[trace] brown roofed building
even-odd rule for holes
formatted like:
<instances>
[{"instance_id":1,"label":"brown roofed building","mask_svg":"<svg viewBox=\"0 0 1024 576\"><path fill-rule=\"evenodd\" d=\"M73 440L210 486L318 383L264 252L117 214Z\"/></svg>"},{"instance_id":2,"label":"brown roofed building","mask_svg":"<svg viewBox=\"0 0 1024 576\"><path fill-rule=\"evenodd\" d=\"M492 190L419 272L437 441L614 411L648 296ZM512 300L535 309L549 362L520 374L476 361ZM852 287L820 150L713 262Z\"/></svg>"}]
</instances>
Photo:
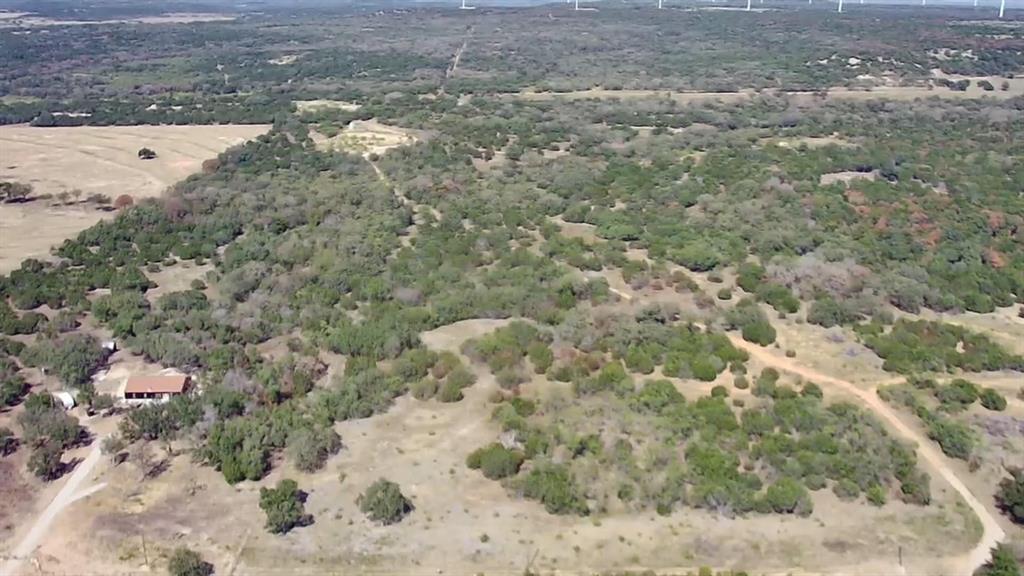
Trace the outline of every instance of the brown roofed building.
<instances>
[{"instance_id":1,"label":"brown roofed building","mask_svg":"<svg viewBox=\"0 0 1024 576\"><path fill-rule=\"evenodd\" d=\"M168 400L174 396L180 395L186 392L191 381L189 375L169 375L165 376L142 376L129 378L124 391L124 399L129 400Z\"/></svg>"}]
</instances>

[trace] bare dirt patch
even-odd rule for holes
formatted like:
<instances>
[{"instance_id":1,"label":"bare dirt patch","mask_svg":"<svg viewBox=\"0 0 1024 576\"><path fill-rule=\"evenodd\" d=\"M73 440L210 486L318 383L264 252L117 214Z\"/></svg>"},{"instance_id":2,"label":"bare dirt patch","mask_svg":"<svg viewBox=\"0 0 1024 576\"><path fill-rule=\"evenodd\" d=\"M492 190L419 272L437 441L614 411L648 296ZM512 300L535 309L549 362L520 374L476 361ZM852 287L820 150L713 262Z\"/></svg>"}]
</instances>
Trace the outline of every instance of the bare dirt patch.
<instances>
[{"instance_id":1,"label":"bare dirt patch","mask_svg":"<svg viewBox=\"0 0 1024 576\"><path fill-rule=\"evenodd\" d=\"M829 136L811 137L782 138L771 140L777 145L784 148L798 148L805 146L812 149L825 147L832 145L843 147L855 146L856 145L842 138L835 134Z\"/></svg>"},{"instance_id":2,"label":"bare dirt patch","mask_svg":"<svg viewBox=\"0 0 1024 576\"><path fill-rule=\"evenodd\" d=\"M314 131L311 135L318 148L322 150L338 150L365 155L382 154L389 150L400 146L413 144L423 139L424 135L418 131L382 124L375 119L351 121L337 136L328 138Z\"/></svg>"},{"instance_id":3,"label":"bare dirt patch","mask_svg":"<svg viewBox=\"0 0 1024 576\"><path fill-rule=\"evenodd\" d=\"M301 100L293 102L298 112L314 111L328 109L334 109L348 111L356 111L362 106L359 104L341 100L333 100L319 99L317 100ZM286 56L271 62L277 64L286 64L294 62L299 57L295 56L290 57ZM284 58L292 58L285 63Z\"/></svg>"},{"instance_id":4,"label":"bare dirt patch","mask_svg":"<svg viewBox=\"0 0 1024 576\"><path fill-rule=\"evenodd\" d=\"M33 185L35 196L52 195L81 190L80 200L98 193L113 199L126 193L136 199L157 196L170 185L200 170L203 161L215 157L230 146L239 144L268 130L265 125L88 127L37 128L20 125L0 127L0 179ZM15 269L25 257L45 257L50 248L112 214L82 204L54 207L51 201L40 199L20 204L0 204L0 273ZM142 146L156 150L158 156L151 160L140 160L136 154Z\"/></svg>"},{"instance_id":5,"label":"bare dirt patch","mask_svg":"<svg viewBox=\"0 0 1024 576\"><path fill-rule=\"evenodd\" d=\"M879 175L878 171L867 172L845 171L843 172L827 173L821 175L819 181L820 185L829 185L837 182L841 182L848 185L855 180L860 179L875 181Z\"/></svg>"}]
</instances>

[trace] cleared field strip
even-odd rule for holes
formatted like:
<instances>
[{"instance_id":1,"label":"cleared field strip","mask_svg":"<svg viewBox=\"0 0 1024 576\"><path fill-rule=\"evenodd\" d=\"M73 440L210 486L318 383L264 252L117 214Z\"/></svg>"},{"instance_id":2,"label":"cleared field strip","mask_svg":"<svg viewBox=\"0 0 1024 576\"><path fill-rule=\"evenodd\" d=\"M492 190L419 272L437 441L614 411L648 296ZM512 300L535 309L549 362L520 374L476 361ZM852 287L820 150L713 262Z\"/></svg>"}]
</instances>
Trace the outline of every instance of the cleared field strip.
<instances>
[{"instance_id":1,"label":"cleared field strip","mask_svg":"<svg viewBox=\"0 0 1024 576\"><path fill-rule=\"evenodd\" d=\"M158 196L169 186L200 170L204 160L214 158L225 149L244 142L269 130L269 125L78 127L37 128L23 125L0 126L0 181L15 181L33 186L35 201L15 204L0 204L0 274L15 269L26 257L42 258L48 255L49 249L113 213L98 211L94 205L78 202L94 194L101 194L113 199L125 193L136 199ZM71 205L55 206L54 200L40 197L82 191L77 197L71 196ZM158 157L151 160L140 160L136 154L143 146L156 150Z\"/></svg>"}]
</instances>

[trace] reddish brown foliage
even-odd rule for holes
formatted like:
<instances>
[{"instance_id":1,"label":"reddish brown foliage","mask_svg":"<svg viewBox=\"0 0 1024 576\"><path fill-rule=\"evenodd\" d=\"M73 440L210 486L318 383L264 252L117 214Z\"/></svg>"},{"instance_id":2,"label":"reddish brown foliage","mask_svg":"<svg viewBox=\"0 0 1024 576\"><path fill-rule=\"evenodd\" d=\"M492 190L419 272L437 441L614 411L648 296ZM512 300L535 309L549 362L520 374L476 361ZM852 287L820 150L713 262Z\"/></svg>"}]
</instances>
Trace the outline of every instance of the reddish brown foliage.
<instances>
[{"instance_id":1,"label":"reddish brown foliage","mask_svg":"<svg viewBox=\"0 0 1024 576\"><path fill-rule=\"evenodd\" d=\"M134 201L133 197L127 194L122 194L117 197L114 201L113 205L116 209L121 210L130 207L134 205Z\"/></svg>"}]
</instances>

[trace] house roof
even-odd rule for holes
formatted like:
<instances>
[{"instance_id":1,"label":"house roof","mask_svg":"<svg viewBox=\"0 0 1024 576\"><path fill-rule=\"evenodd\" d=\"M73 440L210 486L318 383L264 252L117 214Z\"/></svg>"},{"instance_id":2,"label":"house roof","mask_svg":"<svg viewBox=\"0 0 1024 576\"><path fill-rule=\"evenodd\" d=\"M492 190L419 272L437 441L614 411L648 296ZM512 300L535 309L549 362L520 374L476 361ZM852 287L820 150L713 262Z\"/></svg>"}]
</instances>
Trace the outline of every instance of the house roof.
<instances>
[{"instance_id":1,"label":"house roof","mask_svg":"<svg viewBox=\"0 0 1024 576\"><path fill-rule=\"evenodd\" d=\"M170 375L166 376L139 376L129 378L125 388L125 393L143 393L168 394L183 393L189 379L188 375Z\"/></svg>"}]
</instances>

